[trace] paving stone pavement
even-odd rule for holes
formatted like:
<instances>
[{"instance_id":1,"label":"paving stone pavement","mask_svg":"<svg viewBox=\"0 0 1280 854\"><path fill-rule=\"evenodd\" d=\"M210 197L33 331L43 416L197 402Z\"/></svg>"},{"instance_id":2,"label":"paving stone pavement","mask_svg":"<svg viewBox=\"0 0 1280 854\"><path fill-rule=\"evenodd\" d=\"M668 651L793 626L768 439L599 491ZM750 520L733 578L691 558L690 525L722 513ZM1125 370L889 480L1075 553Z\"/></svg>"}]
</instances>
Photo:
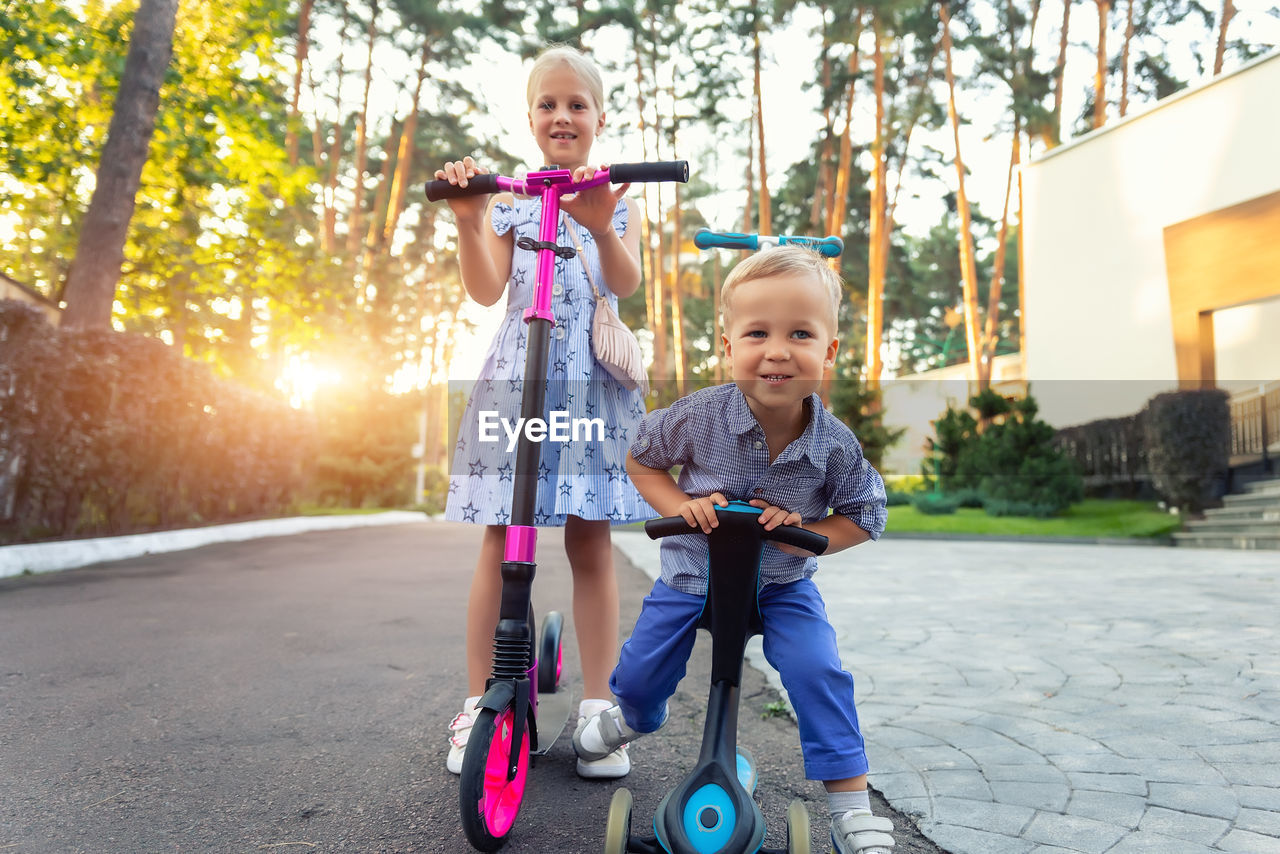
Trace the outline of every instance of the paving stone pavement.
<instances>
[{"instance_id":1,"label":"paving stone pavement","mask_svg":"<svg viewBox=\"0 0 1280 854\"><path fill-rule=\"evenodd\" d=\"M953 854L1209 854L1214 851L1280 854L1280 561L1276 553L1138 546L920 540L890 537L821 559L816 579L837 628L844 665L855 675L858 709L871 762L871 782L897 810L916 818L925 835ZM659 547L638 531L618 531L613 541L633 563L655 577ZM771 673L756 642L751 663Z\"/></svg>"}]
</instances>

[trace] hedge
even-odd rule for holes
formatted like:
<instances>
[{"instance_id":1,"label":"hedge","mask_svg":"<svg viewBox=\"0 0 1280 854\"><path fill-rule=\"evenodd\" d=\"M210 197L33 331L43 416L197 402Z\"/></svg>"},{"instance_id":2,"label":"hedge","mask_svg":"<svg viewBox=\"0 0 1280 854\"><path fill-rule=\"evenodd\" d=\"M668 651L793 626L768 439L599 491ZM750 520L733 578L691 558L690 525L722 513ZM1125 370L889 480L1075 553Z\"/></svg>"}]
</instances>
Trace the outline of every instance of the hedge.
<instances>
[{"instance_id":1,"label":"hedge","mask_svg":"<svg viewBox=\"0 0 1280 854\"><path fill-rule=\"evenodd\" d=\"M0 301L0 528L0 544L61 537L105 535L281 514L290 508L307 479L309 461L314 457L315 429L309 418L281 401L215 378L209 366L185 359L159 340L129 333L55 329L31 306L15 301Z\"/></svg>"}]
</instances>

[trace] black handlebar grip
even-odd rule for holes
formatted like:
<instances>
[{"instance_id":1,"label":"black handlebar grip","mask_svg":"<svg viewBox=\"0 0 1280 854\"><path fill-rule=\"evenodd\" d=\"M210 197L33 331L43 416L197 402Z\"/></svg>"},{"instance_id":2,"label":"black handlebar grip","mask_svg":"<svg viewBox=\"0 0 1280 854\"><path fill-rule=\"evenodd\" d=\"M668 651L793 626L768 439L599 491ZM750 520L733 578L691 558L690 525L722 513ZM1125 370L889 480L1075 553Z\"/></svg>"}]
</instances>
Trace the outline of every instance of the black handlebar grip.
<instances>
[{"instance_id":1,"label":"black handlebar grip","mask_svg":"<svg viewBox=\"0 0 1280 854\"><path fill-rule=\"evenodd\" d=\"M781 525L763 534L764 539L797 547L811 552L816 555L821 555L827 548L829 541L826 536L812 532L796 526Z\"/></svg>"},{"instance_id":2,"label":"black handlebar grip","mask_svg":"<svg viewBox=\"0 0 1280 854\"><path fill-rule=\"evenodd\" d=\"M646 534L652 539L657 539L668 536L687 534L701 534L701 528L692 526L681 516L654 518L645 522L644 527Z\"/></svg>"},{"instance_id":3,"label":"black handlebar grip","mask_svg":"<svg viewBox=\"0 0 1280 854\"><path fill-rule=\"evenodd\" d=\"M780 526L770 531L760 530L759 536L763 539L795 546L819 555L825 551L829 543L828 537L795 526ZM701 528L692 526L681 516L654 518L645 522L644 528L647 535L652 539L675 535L698 534L702 533Z\"/></svg>"},{"instance_id":4,"label":"black handlebar grip","mask_svg":"<svg viewBox=\"0 0 1280 854\"><path fill-rule=\"evenodd\" d=\"M427 182L425 187L428 200L433 202L445 199L496 193L500 190L496 182L497 174L486 173L477 175L469 179L467 188L460 187L442 179Z\"/></svg>"},{"instance_id":5,"label":"black handlebar grip","mask_svg":"<svg viewBox=\"0 0 1280 854\"><path fill-rule=\"evenodd\" d=\"M688 161L683 160L677 161L630 163L609 166L609 180L613 183L672 181L686 183L689 177Z\"/></svg>"}]
</instances>

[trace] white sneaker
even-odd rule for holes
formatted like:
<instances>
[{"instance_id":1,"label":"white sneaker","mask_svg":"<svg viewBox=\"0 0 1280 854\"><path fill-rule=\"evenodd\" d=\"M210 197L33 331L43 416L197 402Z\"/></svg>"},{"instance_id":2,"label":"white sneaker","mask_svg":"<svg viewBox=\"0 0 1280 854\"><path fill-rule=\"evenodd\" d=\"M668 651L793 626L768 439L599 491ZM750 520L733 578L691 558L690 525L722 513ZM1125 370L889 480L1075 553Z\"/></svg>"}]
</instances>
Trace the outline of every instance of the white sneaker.
<instances>
[{"instance_id":1,"label":"white sneaker","mask_svg":"<svg viewBox=\"0 0 1280 854\"><path fill-rule=\"evenodd\" d=\"M446 762L447 770L454 774L460 774L470 733L474 723L476 714L476 703L480 700L479 696L466 698L463 711L454 718L449 726L450 735L449 740L450 746Z\"/></svg>"},{"instance_id":2,"label":"white sneaker","mask_svg":"<svg viewBox=\"0 0 1280 854\"><path fill-rule=\"evenodd\" d=\"M833 818L831 834L835 854L890 854L895 842L891 834L893 829L892 822L887 818L875 816L869 812L858 811L845 813L841 818Z\"/></svg>"},{"instance_id":3,"label":"white sneaker","mask_svg":"<svg viewBox=\"0 0 1280 854\"><path fill-rule=\"evenodd\" d=\"M628 726L629 737L614 744L610 750L599 739L588 735L588 745L599 749L592 750L587 747L580 748L581 735L595 719L603 716L613 721L609 711L617 709L617 720L622 721L621 713L617 706L606 700L594 700L588 699L581 702L579 710L579 720L573 739L575 750L578 754L577 773L585 779L617 779L625 776L629 773L631 765L625 742L637 736Z\"/></svg>"}]
</instances>

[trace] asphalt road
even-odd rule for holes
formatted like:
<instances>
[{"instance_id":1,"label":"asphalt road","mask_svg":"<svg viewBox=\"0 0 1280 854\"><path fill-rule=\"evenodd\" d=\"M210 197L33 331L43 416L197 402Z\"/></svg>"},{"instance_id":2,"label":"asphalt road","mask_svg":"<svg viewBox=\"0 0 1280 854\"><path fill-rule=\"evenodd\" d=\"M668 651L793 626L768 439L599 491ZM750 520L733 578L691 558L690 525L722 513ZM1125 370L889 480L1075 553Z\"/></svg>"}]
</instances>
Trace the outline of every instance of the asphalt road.
<instances>
[{"instance_id":1,"label":"asphalt road","mask_svg":"<svg viewBox=\"0 0 1280 854\"><path fill-rule=\"evenodd\" d=\"M480 532L472 526L425 522L227 543L0 582L0 854L101 852L469 852L458 818L457 779L444 769L446 726L460 704L464 674L461 636L467 588ZM575 775L572 747L564 736L536 764L507 852L599 852L615 783L582 781ZM796 730L790 718L765 713L778 698L761 674L746 668L739 741L755 754L762 774L756 795L770 829L766 845L784 845L786 805L797 795L809 804L815 851L826 851L826 810L820 784L803 779ZM661 734L632 746L633 773L624 781L635 797L635 828L647 825L661 797L691 765L701 736L711 646L703 637L672 704L672 720ZM542 533L534 608L566 612L565 687L578 700L569 574L557 531ZM618 555L623 633L632 625L650 581ZM879 813L892 816L899 829L896 854L941 854L877 796Z\"/></svg>"}]
</instances>

